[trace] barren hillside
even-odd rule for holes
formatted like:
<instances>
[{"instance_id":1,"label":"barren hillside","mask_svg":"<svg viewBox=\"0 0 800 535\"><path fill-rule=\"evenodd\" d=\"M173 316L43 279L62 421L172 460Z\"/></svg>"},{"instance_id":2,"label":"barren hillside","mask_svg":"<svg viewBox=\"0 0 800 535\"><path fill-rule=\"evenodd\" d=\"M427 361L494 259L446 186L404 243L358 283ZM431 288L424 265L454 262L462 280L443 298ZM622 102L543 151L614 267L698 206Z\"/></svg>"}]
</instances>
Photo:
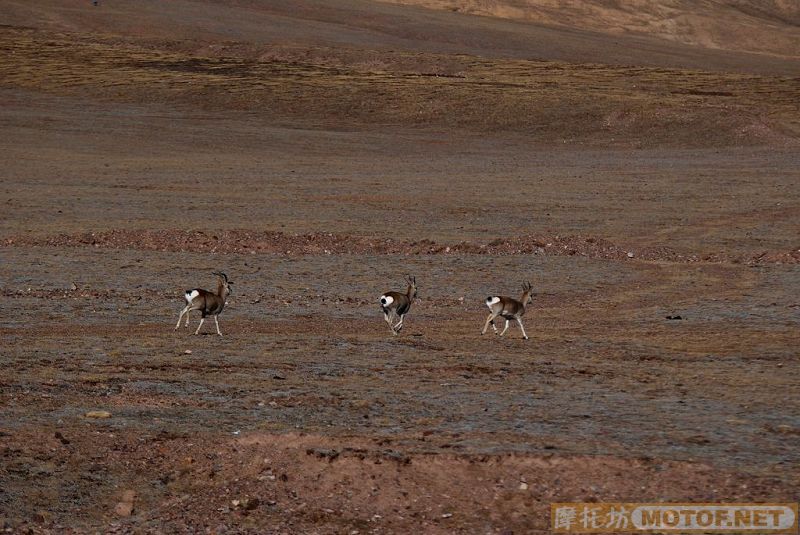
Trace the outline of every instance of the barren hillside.
<instances>
[{"instance_id":1,"label":"barren hillside","mask_svg":"<svg viewBox=\"0 0 800 535\"><path fill-rule=\"evenodd\" d=\"M797 47L796 9L787 7L768 18L706 3L688 12L688 21L701 20L725 29L729 46L693 22L699 29L686 32L676 13L680 6L629 12L580 3L565 9L554 2L533 10L520 1L513 4L525 7L524 11L508 11L509 2L451 2L432 0L401 0L426 6L452 7L487 14L520 13L530 19L525 22L493 17L478 17L448 10L433 10L415 6L389 4L370 0L341 0L334 2L319 0L188 0L123 2L116 0L103 0L94 8L89 0L41 0L33 3L20 0L0 0L0 24L70 32L123 36L134 40L153 39L190 41L200 48L210 44L235 44L257 47L281 45L305 48L328 47L384 52L401 51L416 53L462 54L499 59L526 59L698 69L703 70L792 75L800 71ZM746 53L768 51L795 56L794 60ZM695 45L710 45L715 38L717 51ZM656 29L675 27L671 36Z\"/></svg>"},{"instance_id":2,"label":"barren hillside","mask_svg":"<svg viewBox=\"0 0 800 535\"><path fill-rule=\"evenodd\" d=\"M634 34L653 36L672 41L714 49L743 51L796 57L800 56L800 3L789 0L636 0L621 2L610 0L383 0L389 2L550 25L567 28L591 30L618 36Z\"/></svg>"},{"instance_id":3,"label":"barren hillside","mask_svg":"<svg viewBox=\"0 0 800 535\"><path fill-rule=\"evenodd\" d=\"M320 1L192 0L124 2L101 0L97 7L87 0L44 0L34 3L17 0L0 0L0 87L126 103L160 103L192 109L251 112L280 124L457 128L479 132L517 132L544 143L704 146L793 143L800 131L800 57L755 54L748 39L792 53L797 9L786 4L764 4L759 9L709 2L656 4L639 1L636 10L618 7L616 3L538 3L535 10L524 2L458 3L408 1L502 16L506 19L365 0ZM683 16L724 26L736 35L723 40L705 26L687 34L676 21ZM659 29L672 25L674 32L666 37Z\"/></svg>"}]
</instances>

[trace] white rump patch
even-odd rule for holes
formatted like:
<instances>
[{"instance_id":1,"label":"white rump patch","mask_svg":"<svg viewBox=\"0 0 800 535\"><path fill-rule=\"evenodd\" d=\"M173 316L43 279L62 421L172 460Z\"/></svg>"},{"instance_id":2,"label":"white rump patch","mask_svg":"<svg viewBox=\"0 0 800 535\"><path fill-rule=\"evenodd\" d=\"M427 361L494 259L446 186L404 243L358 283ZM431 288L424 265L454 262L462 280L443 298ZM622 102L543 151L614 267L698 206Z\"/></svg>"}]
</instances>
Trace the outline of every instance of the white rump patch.
<instances>
[{"instance_id":1,"label":"white rump patch","mask_svg":"<svg viewBox=\"0 0 800 535\"><path fill-rule=\"evenodd\" d=\"M500 298L495 296L496 297L487 297L486 302L487 306L491 308L491 306L500 302Z\"/></svg>"},{"instance_id":2,"label":"white rump patch","mask_svg":"<svg viewBox=\"0 0 800 535\"><path fill-rule=\"evenodd\" d=\"M200 292L196 290L192 290L194 291L188 291L185 293L185 297L188 304L192 304L191 303L196 297L200 295Z\"/></svg>"},{"instance_id":3,"label":"white rump patch","mask_svg":"<svg viewBox=\"0 0 800 535\"><path fill-rule=\"evenodd\" d=\"M393 303L394 301L393 297L387 295L383 295L380 299L381 304L385 307Z\"/></svg>"}]
</instances>

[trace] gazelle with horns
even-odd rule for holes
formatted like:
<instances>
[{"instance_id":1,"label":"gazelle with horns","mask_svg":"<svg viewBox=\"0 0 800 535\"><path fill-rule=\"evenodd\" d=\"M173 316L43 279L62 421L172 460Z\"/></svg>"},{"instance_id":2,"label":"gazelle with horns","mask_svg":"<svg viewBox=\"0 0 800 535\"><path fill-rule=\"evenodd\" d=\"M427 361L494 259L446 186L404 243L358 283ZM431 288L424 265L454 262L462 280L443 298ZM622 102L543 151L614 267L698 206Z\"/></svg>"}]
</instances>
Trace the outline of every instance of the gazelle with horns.
<instances>
[{"instance_id":1,"label":"gazelle with horns","mask_svg":"<svg viewBox=\"0 0 800 535\"><path fill-rule=\"evenodd\" d=\"M206 316L213 316L215 321L217 334L222 336L218 322L218 316L222 311L225 306L227 297L230 293L230 284L232 284L225 273L219 272L213 272L212 274L217 276L218 282L216 293L203 289L197 288L186 291L184 296L187 303L186 307L181 312L175 330L180 327L181 319L186 316L185 328L189 325L189 312L196 310L201 311L201 319L197 329L194 334L198 335Z\"/></svg>"},{"instance_id":2,"label":"gazelle with horns","mask_svg":"<svg viewBox=\"0 0 800 535\"><path fill-rule=\"evenodd\" d=\"M416 287L415 277L408 275L404 278L408 284L407 290L405 294L399 292L391 291L384 293L380 298L381 310L383 311L386 322L388 323L394 335L397 335L403 327L404 316L409 312L412 302L417 297L417 285Z\"/></svg>"},{"instance_id":3,"label":"gazelle with horns","mask_svg":"<svg viewBox=\"0 0 800 535\"><path fill-rule=\"evenodd\" d=\"M491 312L487 319L481 334L484 335L490 323L497 334L497 328L494 321L499 315L505 319L505 328L498 334L503 337L509 326L510 320L515 320L519 325L522 331L523 337L526 341L528 338L520 318L525 314L527 305L532 302L532 286L528 281L523 284L523 292L522 297L518 300L508 297L500 296L493 296L487 297L485 302Z\"/></svg>"}]
</instances>

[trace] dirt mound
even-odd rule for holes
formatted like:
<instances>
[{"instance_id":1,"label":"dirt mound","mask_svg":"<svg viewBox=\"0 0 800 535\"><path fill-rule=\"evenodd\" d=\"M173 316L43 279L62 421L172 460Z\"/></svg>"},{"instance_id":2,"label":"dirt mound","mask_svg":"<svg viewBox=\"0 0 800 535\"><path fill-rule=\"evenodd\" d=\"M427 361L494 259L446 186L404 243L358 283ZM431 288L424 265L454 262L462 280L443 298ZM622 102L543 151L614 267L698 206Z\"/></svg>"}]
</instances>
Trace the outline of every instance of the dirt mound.
<instances>
[{"instance_id":1,"label":"dirt mound","mask_svg":"<svg viewBox=\"0 0 800 535\"><path fill-rule=\"evenodd\" d=\"M114 230L106 232L87 233L74 235L63 234L49 238L15 237L5 239L1 245L8 246L90 247L160 251L220 253L266 253L290 256L334 254L385 254L408 255L469 254L507 255L524 254L574 255L620 259L627 257L628 252L607 241L580 237L540 237L530 236L507 239L497 239L485 244L477 244L464 241L448 245L429 240L411 241L321 233L299 235L267 231L229 230L212 233L201 231L167 230ZM677 254L665 249L647 251L651 258L657 256L678 258Z\"/></svg>"},{"instance_id":2,"label":"dirt mound","mask_svg":"<svg viewBox=\"0 0 800 535\"><path fill-rule=\"evenodd\" d=\"M33 473L41 483L62 478L97 506L86 510L78 503L69 505L82 511L80 523L70 522L72 528L101 528L110 533L134 530L149 532L171 531L260 532L267 530L324 533L406 533L421 529L428 533L474 533L476 528L529 533L547 533L550 501L712 501L722 495L729 501L762 501L781 494L780 483L761 477L744 478L700 463L606 457L510 455L463 455L448 453L446 439L428 436L429 448L437 454L409 451L391 439L337 438L301 433L248 435L243 437L191 440L186 436L165 431L138 435L122 432L115 438L84 433L76 429L67 429L36 437L23 432L6 435L3 453L8 470L18 478ZM23 508L10 511L6 523L15 528L63 529L63 503L53 510L47 502L50 491L45 489L37 496L17 503Z\"/></svg>"},{"instance_id":3,"label":"dirt mound","mask_svg":"<svg viewBox=\"0 0 800 535\"><path fill-rule=\"evenodd\" d=\"M576 256L601 259L620 260L636 259L651 261L686 262L783 263L800 263L800 249L789 251L764 251L747 255L733 255L724 253L704 254L681 252L665 246L645 247L635 251L603 239L583 236L524 236L496 239L487 243L459 242L445 245L431 240L406 241L389 238L365 237L329 233L293 234L266 231L228 230L212 233L201 231L167 230L113 230L105 232L87 233L73 235L63 234L47 238L21 236L8 238L1 242L2 246L87 247L155 251L254 254L266 253L289 256L357 254L422 255L471 254L499 256L526 254L539 254L551 256Z\"/></svg>"}]
</instances>

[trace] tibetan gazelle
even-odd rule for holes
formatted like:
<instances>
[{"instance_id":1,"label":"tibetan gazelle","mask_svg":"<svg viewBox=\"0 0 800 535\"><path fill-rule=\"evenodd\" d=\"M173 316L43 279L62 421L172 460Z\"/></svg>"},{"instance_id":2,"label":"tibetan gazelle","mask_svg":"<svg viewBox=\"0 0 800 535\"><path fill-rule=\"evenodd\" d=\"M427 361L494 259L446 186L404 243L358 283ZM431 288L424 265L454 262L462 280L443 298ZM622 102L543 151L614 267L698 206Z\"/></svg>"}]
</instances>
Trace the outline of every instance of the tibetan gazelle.
<instances>
[{"instance_id":1,"label":"tibetan gazelle","mask_svg":"<svg viewBox=\"0 0 800 535\"><path fill-rule=\"evenodd\" d=\"M380 298L381 309L383 312L386 321L389 325L393 334L396 335L402 330L404 317L409 311L413 300L417 295L417 288L415 278L407 275L405 279L408 285L407 290L405 294L399 292L391 291L384 293Z\"/></svg>"},{"instance_id":2,"label":"tibetan gazelle","mask_svg":"<svg viewBox=\"0 0 800 535\"><path fill-rule=\"evenodd\" d=\"M218 316L222 311L225 306L227 297L230 293L230 284L232 284L225 273L219 272L215 272L211 274L218 276L218 282L217 291L213 292L198 288L187 290L184 295L187 305L181 312L177 323L175 329L176 330L180 327L181 319L186 316L185 326L188 327L189 321L189 312L196 310L201 311L201 320L194 334L198 335L206 316L213 316L215 321L217 334L223 336L219 328Z\"/></svg>"},{"instance_id":3,"label":"tibetan gazelle","mask_svg":"<svg viewBox=\"0 0 800 535\"><path fill-rule=\"evenodd\" d=\"M515 320L519 325L522 331L523 337L526 341L528 338L521 320L521 317L525 314L527 305L531 303L532 299L532 286L529 282L523 283L523 292L522 297L518 300L508 297L502 296L490 296L484 301L491 312L487 319L481 334L484 335L490 323L497 334L497 328L494 321L499 315L505 319L505 328L498 334L503 337L509 326L510 320Z\"/></svg>"}]
</instances>

